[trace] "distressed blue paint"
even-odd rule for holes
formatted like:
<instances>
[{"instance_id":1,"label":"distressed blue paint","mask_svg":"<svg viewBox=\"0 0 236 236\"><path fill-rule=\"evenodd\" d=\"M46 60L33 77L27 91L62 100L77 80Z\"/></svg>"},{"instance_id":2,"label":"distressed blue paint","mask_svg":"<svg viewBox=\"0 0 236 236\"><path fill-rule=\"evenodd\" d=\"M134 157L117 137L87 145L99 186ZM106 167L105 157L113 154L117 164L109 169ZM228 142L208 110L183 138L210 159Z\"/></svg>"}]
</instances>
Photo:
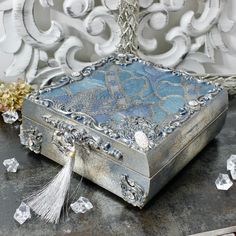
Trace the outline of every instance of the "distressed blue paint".
<instances>
[{"instance_id":1,"label":"distressed blue paint","mask_svg":"<svg viewBox=\"0 0 236 236\"><path fill-rule=\"evenodd\" d=\"M160 122L163 121L166 117L166 112L163 111L163 108L158 105L152 107L152 112L153 112L152 116L155 117L155 121L158 123L162 123Z\"/></svg>"},{"instance_id":2,"label":"distressed blue paint","mask_svg":"<svg viewBox=\"0 0 236 236\"><path fill-rule=\"evenodd\" d=\"M51 91L42 95L45 98L51 99L56 103L60 103L64 104L66 108L72 108L85 113L93 117L99 122L105 122L111 120L118 122L125 116L138 116L145 117L150 120L155 122L160 123L177 112L179 108L183 106L188 100L196 98L207 93L214 86L203 83L199 83L194 80L187 80L180 76L156 68L152 66L145 65L138 62L134 62L130 65L126 66L117 65L109 62L98 70L93 72L92 75L87 77L82 80Z\"/></svg>"},{"instance_id":3,"label":"distressed blue paint","mask_svg":"<svg viewBox=\"0 0 236 236\"><path fill-rule=\"evenodd\" d=\"M175 85L171 84L170 84L166 82L161 81L159 84L157 84L156 90L160 92L157 93L162 97L164 97L174 95L179 95L183 97L184 95L184 90L180 85L179 83L179 85L173 84Z\"/></svg>"}]
</instances>

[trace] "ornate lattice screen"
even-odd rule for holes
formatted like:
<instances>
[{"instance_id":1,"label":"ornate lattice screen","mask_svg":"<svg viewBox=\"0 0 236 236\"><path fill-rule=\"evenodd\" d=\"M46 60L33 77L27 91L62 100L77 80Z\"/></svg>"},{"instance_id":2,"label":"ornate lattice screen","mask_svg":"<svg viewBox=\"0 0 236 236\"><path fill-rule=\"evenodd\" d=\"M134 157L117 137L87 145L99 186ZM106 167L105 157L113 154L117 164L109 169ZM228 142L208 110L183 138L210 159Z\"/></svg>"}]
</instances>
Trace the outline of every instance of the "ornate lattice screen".
<instances>
[{"instance_id":1,"label":"ornate lattice screen","mask_svg":"<svg viewBox=\"0 0 236 236\"><path fill-rule=\"evenodd\" d=\"M5 33L0 39L0 50L14 55L14 59L11 65L6 69L6 76L16 76L24 72L27 81L35 83L44 84L53 77L79 70L90 63L115 51L120 39L120 29L117 22L119 4L118 0L39 0L1 0L0 7ZM205 73L205 63L214 63L216 51L228 51L222 35L232 29L234 22L227 17L226 0L140 0L139 24L137 33L138 35L139 55L148 60L170 67L182 68L192 72ZM43 26L37 19L41 18L44 22Z\"/></svg>"}]
</instances>

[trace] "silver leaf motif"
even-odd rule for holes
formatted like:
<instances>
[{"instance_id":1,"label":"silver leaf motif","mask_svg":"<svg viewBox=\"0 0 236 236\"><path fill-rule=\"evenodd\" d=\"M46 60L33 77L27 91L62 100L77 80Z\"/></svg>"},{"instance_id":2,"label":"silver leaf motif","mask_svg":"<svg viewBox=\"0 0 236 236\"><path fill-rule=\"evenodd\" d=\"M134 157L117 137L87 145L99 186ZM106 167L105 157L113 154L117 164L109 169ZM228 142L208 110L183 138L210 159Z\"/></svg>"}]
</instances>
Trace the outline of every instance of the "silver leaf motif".
<instances>
[{"instance_id":1,"label":"silver leaf motif","mask_svg":"<svg viewBox=\"0 0 236 236\"><path fill-rule=\"evenodd\" d=\"M142 208L144 204L146 199L146 195L143 188L134 181L131 179L126 175L123 175L122 174L120 183L121 187L121 191L123 199L129 203L135 206Z\"/></svg>"}]
</instances>

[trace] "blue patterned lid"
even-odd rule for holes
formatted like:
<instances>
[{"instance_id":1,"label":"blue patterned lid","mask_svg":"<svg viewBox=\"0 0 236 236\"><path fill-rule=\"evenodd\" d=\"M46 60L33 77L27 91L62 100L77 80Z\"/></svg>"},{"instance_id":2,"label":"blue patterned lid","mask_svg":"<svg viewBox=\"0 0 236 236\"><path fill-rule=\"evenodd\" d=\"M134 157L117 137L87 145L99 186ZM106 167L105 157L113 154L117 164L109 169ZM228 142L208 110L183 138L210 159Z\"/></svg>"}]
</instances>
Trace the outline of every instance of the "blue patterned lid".
<instances>
[{"instance_id":1,"label":"blue patterned lid","mask_svg":"<svg viewBox=\"0 0 236 236\"><path fill-rule=\"evenodd\" d=\"M131 57L129 63L124 65L117 62L117 57L113 56L101 61L81 71L76 79L67 77L63 78L58 84L50 86L41 90L37 95L31 95L35 99L55 110L78 121L91 126L91 122L100 131L112 137L121 138L123 141L132 145L134 143L134 133L141 129L154 143L158 135L163 135L180 126L186 115L197 110L201 106L211 100L221 89L219 86L203 81L184 72L174 71L170 69L155 65L135 57ZM125 132L128 130L133 132Z\"/></svg>"}]
</instances>

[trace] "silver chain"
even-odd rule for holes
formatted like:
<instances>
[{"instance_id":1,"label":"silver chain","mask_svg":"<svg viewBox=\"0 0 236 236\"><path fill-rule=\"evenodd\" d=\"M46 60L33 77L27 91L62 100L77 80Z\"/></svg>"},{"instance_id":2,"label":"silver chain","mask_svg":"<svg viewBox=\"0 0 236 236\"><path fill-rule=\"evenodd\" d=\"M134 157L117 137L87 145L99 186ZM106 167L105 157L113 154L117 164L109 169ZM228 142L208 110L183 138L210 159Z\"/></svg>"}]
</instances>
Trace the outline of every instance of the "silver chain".
<instances>
[{"instance_id":1,"label":"silver chain","mask_svg":"<svg viewBox=\"0 0 236 236\"><path fill-rule=\"evenodd\" d=\"M120 0L119 9L118 23L120 27L121 31L121 37L120 42L118 46L118 53L125 54L130 54L137 55L137 50L138 46L137 39L138 17L139 9L139 4L138 0Z\"/></svg>"}]
</instances>

